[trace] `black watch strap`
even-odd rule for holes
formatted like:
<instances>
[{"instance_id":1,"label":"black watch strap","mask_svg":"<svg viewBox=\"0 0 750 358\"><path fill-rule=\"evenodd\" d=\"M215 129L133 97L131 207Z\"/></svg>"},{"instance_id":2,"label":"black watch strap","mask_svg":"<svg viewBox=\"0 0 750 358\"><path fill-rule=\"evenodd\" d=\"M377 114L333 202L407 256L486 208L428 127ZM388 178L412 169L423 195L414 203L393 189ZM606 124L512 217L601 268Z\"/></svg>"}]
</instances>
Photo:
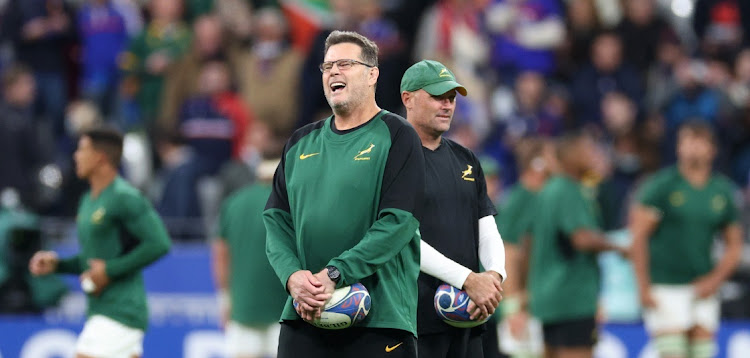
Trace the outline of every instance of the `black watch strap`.
<instances>
[{"instance_id":1,"label":"black watch strap","mask_svg":"<svg viewBox=\"0 0 750 358\"><path fill-rule=\"evenodd\" d=\"M341 277L340 272L335 266L329 266L325 266L328 272L328 276L334 283L338 284L340 280Z\"/></svg>"}]
</instances>

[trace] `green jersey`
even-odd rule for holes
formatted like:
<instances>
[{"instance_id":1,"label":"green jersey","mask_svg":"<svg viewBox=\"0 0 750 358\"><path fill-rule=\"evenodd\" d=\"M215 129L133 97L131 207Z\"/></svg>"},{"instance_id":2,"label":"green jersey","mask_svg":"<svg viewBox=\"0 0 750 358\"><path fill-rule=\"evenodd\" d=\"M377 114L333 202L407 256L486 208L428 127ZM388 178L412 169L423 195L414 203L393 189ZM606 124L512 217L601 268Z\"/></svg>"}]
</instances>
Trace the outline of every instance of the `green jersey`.
<instances>
[{"instance_id":1,"label":"green jersey","mask_svg":"<svg viewBox=\"0 0 750 358\"><path fill-rule=\"evenodd\" d=\"M103 259L106 263L106 269L110 282L98 296L88 295L88 315L104 315L130 327L145 330L148 322L148 314L145 290L141 270L167 253L170 246L170 241L165 228L154 209L141 193L122 178L118 177L96 197L92 197L90 192L86 193L80 202L76 220L80 250L78 255L60 261L57 267L57 272L79 274L88 270L88 259Z\"/></svg>"},{"instance_id":2,"label":"green jersey","mask_svg":"<svg viewBox=\"0 0 750 358\"><path fill-rule=\"evenodd\" d=\"M264 213L264 220L267 232L267 253L271 264L285 288L290 275L299 270L310 270L315 274L328 265L336 266L342 274L338 287L360 282L370 291L372 306L367 318L359 324L364 327L401 329L416 334L417 280L420 271L418 210L422 204L425 169L421 143L415 131L403 118L383 110L365 124L346 131L335 130L333 118L308 125L297 131L286 144L283 157L274 178L274 186ZM300 320L289 297L281 320Z\"/></svg>"},{"instance_id":3,"label":"green jersey","mask_svg":"<svg viewBox=\"0 0 750 358\"><path fill-rule=\"evenodd\" d=\"M265 253L266 233L262 217L263 211L271 191L271 184L258 183L241 189L226 199L221 207L219 237L227 243L230 255L229 288L231 299L231 319L247 326L262 326L277 322L285 303L287 295L284 288L278 281Z\"/></svg>"},{"instance_id":4,"label":"green jersey","mask_svg":"<svg viewBox=\"0 0 750 358\"><path fill-rule=\"evenodd\" d=\"M511 187L505 199L498 207L498 215L495 217L498 228L504 242L516 245L520 245L523 238L530 233L532 224L537 216L537 212L535 207L536 193L529 190L522 184L518 183Z\"/></svg>"},{"instance_id":5,"label":"green jersey","mask_svg":"<svg viewBox=\"0 0 750 358\"><path fill-rule=\"evenodd\" d=\"M595 253L577 251L572 244L572 234L581 229L598 230L593 198L588 196L583 186L569 177L557 176L550 179L538 195L537 208L532 228L533 239L531 246L529 277L528 282L531 313L545 324L575 319L594 317L596 312L599 289L599 271Z\"/></svg>"},{"instance_id":6,"label":"green jersey","mask_svg":"<svg viewBox=\"0 0 750 358\"><path fill-rule=\"evenodd\" d=\"M673 166L660 171L645 181L638 194L638 203L656 209L661 215L660 221L649 241L651 282L661 284L687 284L712 270L713 264L710 256L712 243L716 234L729 225L738 222L738 211L733 199L734 187L730 180L720 175L712 175L703 188L695 188L682 176L677 167Z\"/></svg>"},{"instance_id":7,"label":"green jersey","mask_svg":"<svg viewBox=\"0 0 750 358\"><path fill-rule=\"evenodd\" d=\"M191 33L189 28L180 22L160 27L150 23L138 36L133 39L127 52L123 53L119 62L120 68L128 75L138 76L139 82L137 100L143 117L151 121L155 120L159 108L164 79L162 74L154 74L148 71L147 62L150 56L157 53L161 53L168 57L170 61L175 61L183 56L189 50L191 41Z\"/></svg>"}]
</instances>

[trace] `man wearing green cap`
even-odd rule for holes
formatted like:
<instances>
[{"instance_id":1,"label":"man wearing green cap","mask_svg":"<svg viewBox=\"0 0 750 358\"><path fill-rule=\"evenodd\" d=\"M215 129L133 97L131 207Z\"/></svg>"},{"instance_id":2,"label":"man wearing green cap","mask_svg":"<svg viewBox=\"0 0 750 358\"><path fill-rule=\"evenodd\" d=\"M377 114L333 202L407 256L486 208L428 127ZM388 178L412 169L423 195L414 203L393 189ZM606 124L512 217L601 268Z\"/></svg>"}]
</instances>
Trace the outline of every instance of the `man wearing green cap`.
<instances>
[{"instance_id":1,"label":"man wearing green cap","mask_svg":"<svg viewBox=\"0 0 750 358\"><path fill-rule=\"evenodd\" d=\"M442 136L450 127L456 104L456 93L466 96L467 90L455 80L454 74L439 62L425 60L415 64L406 71L401 82L402 101L407 111L407 119L420 137L425 158L425 188L424 215L419 227L422 235L417 320L419 338L418 353L420 357L469 357L483 357L481 328L456 328L445 323L436 314L433 301L436 289L444 282L467 291L472 301L468 308L473 319L482 321L494 312L501 299L501 283L506 276L503 244L494 219L496 211L488 196L484 175L479 160L470 150ZM480 273L480 262L486 271Z\"/></svg>"}]
</instances>

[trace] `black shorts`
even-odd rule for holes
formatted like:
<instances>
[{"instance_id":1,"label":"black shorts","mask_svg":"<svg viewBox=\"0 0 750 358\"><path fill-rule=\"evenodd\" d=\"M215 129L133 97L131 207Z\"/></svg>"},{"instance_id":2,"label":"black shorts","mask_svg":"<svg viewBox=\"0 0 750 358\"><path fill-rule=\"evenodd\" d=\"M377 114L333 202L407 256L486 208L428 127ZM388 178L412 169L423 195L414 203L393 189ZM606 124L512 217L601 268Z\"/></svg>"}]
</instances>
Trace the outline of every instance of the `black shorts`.
<instances>
[{"instance_id":1,"label":"black shorts","mask_svg":"<svg viewBox=\"0 0 750 358\"><path fill-rule=\"evenodd\" d=\"M455 328L451 327L448 331L437 333L419 335L418 346L419 358L483 358L482 328L468 329Z\"/></svg>"},{"instance_id":2,"label":"black shorts","mask_svg":"<svg viewBox=\"0 0 750 358\"><path fill-rule=\"evenodd\" d=\"M549 324L543 324L543 334L545 344L552 347L593 347L597 341L598 337L597 327L595 318L576 319Z\"/></svg>"},{"instance_id":3,"label":"black shorts","mask_svg":"<svg viewBox=\"0 0 750 358\"><path fill-rule=\"evenodd\" d=\"M315 327L301 320L282 322L279 339L278 358L297 358L301 357L310 358L417 358L417 345L416 338L410 332L396 329L355 327L341 330L326 330Z\"/></svg>"}]
</instances>

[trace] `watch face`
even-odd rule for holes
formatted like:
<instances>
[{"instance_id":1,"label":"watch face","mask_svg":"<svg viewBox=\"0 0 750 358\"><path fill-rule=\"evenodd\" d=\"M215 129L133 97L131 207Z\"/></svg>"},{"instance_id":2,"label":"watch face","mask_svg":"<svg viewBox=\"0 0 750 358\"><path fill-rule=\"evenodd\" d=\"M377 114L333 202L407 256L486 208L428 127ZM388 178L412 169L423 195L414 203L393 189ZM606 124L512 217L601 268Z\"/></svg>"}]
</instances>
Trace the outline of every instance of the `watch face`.
<instances>
[{"instance_id":1,"label":"watch face","mask_svg":"<svg viewBox=\"0 0 750 358\"><path fill-rule=\"evenodd\" d=\"M330 266L332 267L327 267L328 271L328 277L332 280L337 282L340 276L340 273L337 268Z\"/></svg>"}]
</instances>

